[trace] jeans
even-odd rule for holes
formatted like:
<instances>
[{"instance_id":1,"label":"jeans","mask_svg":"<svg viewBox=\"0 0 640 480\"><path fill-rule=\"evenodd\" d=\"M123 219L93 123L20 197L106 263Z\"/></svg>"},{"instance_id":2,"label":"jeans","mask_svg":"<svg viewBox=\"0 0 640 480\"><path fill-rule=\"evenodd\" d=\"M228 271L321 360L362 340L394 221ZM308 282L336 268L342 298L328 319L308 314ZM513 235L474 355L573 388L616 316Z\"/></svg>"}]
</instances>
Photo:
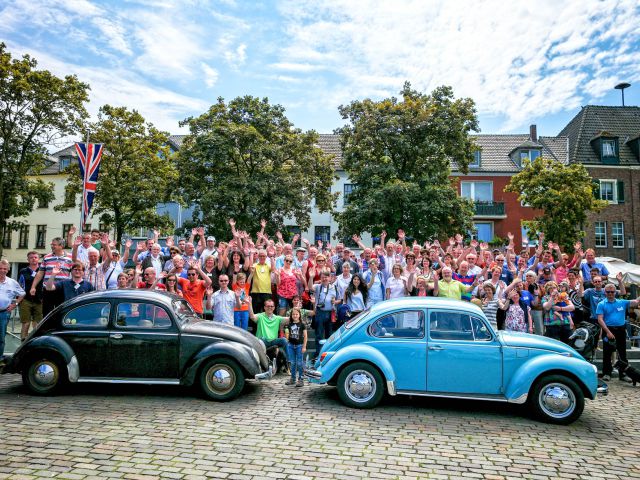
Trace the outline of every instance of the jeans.
<instances>
[{"instance_id":1,"label":"jeans","mask_svg":"<svg viewBox=\"0 0 640 480\"><path fill-rule=\"evenodd\" d=\"M260 340L266 345L264 346L268 349L275 346L277 347L281 347L285 356L285 357L289 362L289 358L287 356L287 347L288 343L286 339L284 338L277 338L272 340L262 339Z\"/></svg>"},{"instance_id":2,"label":"jeans","mask_svg":"<svg viewBox=\"0 0 640 480\"><path fill-rule=\"evenodd\" d=\"M320 355L322 345L319 341L324 340L330 336L332 332L331 313L333 312L330 310L323 310L317 309L315 315L315 328L316 356Z\"/></svg>"},{"instance_id":3,"label":"jeans","mask_svg":"<svg viewBox=\"0 0 640 480\"><path fill-rule=\"evenodd\" d=\"M535 310L531 310L532 321L534 329L534 333L538 335L543 335L544 331L543 312L542 310Z\"/></svg>"},{"instance_id":4,"label":"jeans","mask_svg":"<svg viewBox=\"0 0 640 480\"><path fill-rule=\"evenodd\" d=\"M247 310L243 310L245 311L234 311L234 325L244 330L248 330L249 315L249 311Z\"/></svg>"},{"instance_id":5,"label":"jeans","mask_svg":"<svg viewBox=\"0 0 640 480\"><path fill-rule=\"evenodd\" d=\"M627 363L626 347L626 326L610 326L609 329L615 336L615 340L608 339L604 332L602 333L603 343L603 375L611 375L613 369L611 360L612 358L612 354L617 350L619 359L626 363ZM620 377L624 376L623 372L619 372Z\"/></svg>"},{"instance_id":6,"label":"jeans","mask_svg":"<svg viewBox=\"0 0 640 480\"><path fill-rule=\"evenodd\" d=\"M287 349L287 355L288 359L291 364L290 368L291 374L291 378L295 380L297 374L297 379L302 379L304 366L303 359L302 348L302 344L295 345L291 344L288 344Z\"/></svg>"},{"instance_id":7,"label":"jeans","mask_svg":"<svg viewBox=\"0 0 640 480\"><path fill-rule=\"evenodd\" d=\"M6 333L8 324L10 317L10 312L4 311L0 313L0 358L4 354L5 340Z\"/></svg>"},{"instance_id":8,"label":"jeans","mask_svg":"<svg viewBox=\"0 0 640 480\"><path fill-rule=\"evenodd\" d=\"M569 338L572 332L570 325L545 325L545 331L544 335L549 338L552 338L560 341L566 344L569 344Z\"/></svg>"}]
</instances>

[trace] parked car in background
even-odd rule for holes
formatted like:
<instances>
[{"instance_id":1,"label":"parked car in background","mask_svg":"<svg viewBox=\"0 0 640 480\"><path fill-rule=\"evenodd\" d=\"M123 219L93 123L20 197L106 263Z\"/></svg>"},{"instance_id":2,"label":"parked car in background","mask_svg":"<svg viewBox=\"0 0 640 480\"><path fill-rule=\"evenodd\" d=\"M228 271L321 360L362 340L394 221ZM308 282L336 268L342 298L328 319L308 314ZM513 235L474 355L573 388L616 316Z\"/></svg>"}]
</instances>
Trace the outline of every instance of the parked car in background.
<instances>
[{"instance_id":1,"label":"parked car in background","mask_svg":"<svg viewBox=\"0 0 640 480\"><path fill-rule=\"evenodd\" d=\"M323 347L309 376L312 382L337 386L340 398L348 407L369 408L377 406L386 391L389 395L411 395L484 400L524 404L542 421L559 424L568 424L576 420L583 411L585 398L595 399L597 392L597 369L570 347L560 342L540 336L493 330L480 308L470 303L439 298L409 297L380 303L356 316L332 335Z\"/></svg>"},{"instance_id":2,"label":"parked car in background","mask_svg":"<svg viewBox=\"0 0 640 480\"><path fill-rule=\"evenodd\" d=\"M219 323L201 320L183 298L162 292L141 290L110 290L80 295L58 307L44 319L2 368L2 373L21 373L25 386L35 394L51 394L67 383L95 382L106 383L197 385L208 398L223 401L237 397L242 390L246 379L268 379L273 376L275 367L269 363L264 344L246 331Z\"/></svg>"}]
</instances>

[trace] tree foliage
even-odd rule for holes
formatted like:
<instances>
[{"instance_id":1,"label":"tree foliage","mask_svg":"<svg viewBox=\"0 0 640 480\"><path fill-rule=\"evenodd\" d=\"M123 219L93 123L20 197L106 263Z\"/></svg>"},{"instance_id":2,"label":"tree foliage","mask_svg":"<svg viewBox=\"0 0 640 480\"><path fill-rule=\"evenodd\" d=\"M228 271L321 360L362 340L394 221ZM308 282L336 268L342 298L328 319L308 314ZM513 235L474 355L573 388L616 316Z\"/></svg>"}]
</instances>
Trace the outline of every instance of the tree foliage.
<instances>
[{"instance_id":1,"label":"tree foliage","mask_svg":"<svg viewBox=\"0 0 640 480\"><path fill-rule=\"evenodd\" d=\"M471 203L459 197L450 177L450 162L454 161L461 172L466 172L476 147L468 133L479 130L474 103L471 99L454 99L451 87L439 87L430 94L419 93L407 82L400 93L401 99L393 97L376 102L369 99L354 102L339 108L341 116L350 123L335 132L340 134L343 151L343 167L355 187L345 208L337 217L342 235L364 232L376 233L383 229L394 231L401 227L408 235L421 240L465 231L470 228L473 212Z\"/></svg>"},{"instance_id":2,"label":"tree foliage","mask_svg":"<svg viewBox=\"0 0 640 480\"><path fill-rule=\"evenodd\" d=\"M88 100L89 85L81 82L74 76L59 78L45 70L37 70L37 61L26 54L20 59L13 59L4 43L0 43L0 240L6 233L23 225L19 219L30 214L36 200L46 202L53 200L53 184L29 177L39 174L46 167L47 153L46 147L54 144L64 137L74 134L87 114L83 104ZM3 245L0 241L0 255Z\"/></svg>"},{"instance_id":3,"label":"tree foliage","mask_svg":"<svg viewBox=\"0 0 640 480\"><path fill-rule=\"evenodd\" d=\"M293 219L304 231L310 224L311 205L314 198L319 211L328 211L333 204L330 189L334 175L331 159L317 147L318 135L314 131L304 132L294 127L288 119L282 106L269 104L269 100L246 96L236 98L227 104L222 98L200 117L186 119L182 124L189 127L190 133L184 140L178 155L178 162L181 175L181 190L187 203L195 205L194 217L206 227L210 233L224 237L228 234L227 218L235 218L239 229L251 231L259 229L260 219L268 219L268 230L283 229L285 219Z\"/></svg>"},{"instance_id":4,"label":"tree foliage","mask_svg":"<svg viewBox=\"0 0 640 480\"><path fill-rule=\"evenodd\" d=\"M505 187L505 191L519 194L519 200L533 208L541 210L542 214L524 223L531 232L544 232L546 238L566 248L570 248L576 241L586 235L582 229L586 226L588 213L601 211L608 203L595 198L592 179L584 165L578 163L564 164L551 158L539 157L532 162L526 162L522 171L512 177L509 184Z\"/></svg>"},{"instance_id":5,"label":"tree foliage","mask_svg":"<svg viewBox=\"0 0 640 480\"><path fill-rule=\"evenodd\" d=\"M114 107L107 105L100 108L97 122L90 126L90 139L91 143L103 143L104 147L92 212L92 216L100 216L100 221L116 229L116 239L119 243L123 234L141 228L151 229L158 228L168 231L174 224L167 215L159 215L156 210L156 205L160 202L165 202L178 199L179 176L174 159L168 145L169 134L158 130L151 123L147 123L142 115L135 110L129 110L125 107ZM82 191L82 181L80 177L78 164L74 164L69 169L69 177L66 189L69 197L73 198ZM59 209L66 210L73 206L64 203Z\"/></svg>"}]
</instances>

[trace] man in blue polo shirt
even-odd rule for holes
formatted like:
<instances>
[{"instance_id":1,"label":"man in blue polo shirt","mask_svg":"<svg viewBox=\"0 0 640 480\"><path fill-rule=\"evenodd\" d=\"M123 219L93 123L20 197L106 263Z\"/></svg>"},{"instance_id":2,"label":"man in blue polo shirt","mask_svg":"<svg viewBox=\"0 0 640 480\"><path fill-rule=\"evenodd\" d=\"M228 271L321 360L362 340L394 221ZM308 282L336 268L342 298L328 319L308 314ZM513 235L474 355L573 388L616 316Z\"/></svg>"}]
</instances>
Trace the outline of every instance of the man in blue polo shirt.
<instances>
[{"instance_id":1,"label":"man in blue polo shirt","mask_svg":"<svg viewBox=\"0 0 640 480\"><path fill-rule=\"evenodd\" d=\"M72 264L71 271L71 278L66 280L56 281L56 277L62 270L58 267L54 267L49 278L45 284L46 291L58 290L63 292L64 302L81 294L90 292L95 290L94 286L89 282L84 279L84 265L81 261L76 261Z\"/></svg>"},{"instance_id":2,"label":"man in blue polo shirt","mask_svg":"<svg viewBox=\"0 0 640 480\"><path fill-rule=\"evenodd\" d=\"M616 293L616 289L614 285L610 283L603 288L607 298L597 305L596 312L599 324L603 331L603 380L610 380L610 376L612 372L611 356L617 349L620 360L627 363L626 348L626 316L630 305L634 309L640 301L640 298L630 301L615 298ZM620 380L629 381L622 371L619 375Z\"/></svg>"}]
</instances>

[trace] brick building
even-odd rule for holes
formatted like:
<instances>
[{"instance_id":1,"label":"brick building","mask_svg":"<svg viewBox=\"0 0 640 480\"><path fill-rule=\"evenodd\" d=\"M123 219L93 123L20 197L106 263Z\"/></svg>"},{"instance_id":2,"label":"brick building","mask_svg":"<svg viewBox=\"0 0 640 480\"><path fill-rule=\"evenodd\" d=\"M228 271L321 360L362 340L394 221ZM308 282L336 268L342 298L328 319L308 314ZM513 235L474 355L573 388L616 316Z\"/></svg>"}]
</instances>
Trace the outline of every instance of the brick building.
<instances>
[{"instance_id":1,"label":"brick building","mask_svg":"<svg viewBox=\"0 0 640 480\"><path fill-rule=\"evenodd\" d=\"M640 212L640 107L585 106L581 110L559 134L569 138L569 161L584 163L597 186L597 195L602 199L608 201L609 205L601 212L590 216L586 232L585 245L596 249L598 256L611 256L639 263L640 257L634 247L635 240L640 234L640 222L638 216Z\"/></svg>"}]
</instances>

